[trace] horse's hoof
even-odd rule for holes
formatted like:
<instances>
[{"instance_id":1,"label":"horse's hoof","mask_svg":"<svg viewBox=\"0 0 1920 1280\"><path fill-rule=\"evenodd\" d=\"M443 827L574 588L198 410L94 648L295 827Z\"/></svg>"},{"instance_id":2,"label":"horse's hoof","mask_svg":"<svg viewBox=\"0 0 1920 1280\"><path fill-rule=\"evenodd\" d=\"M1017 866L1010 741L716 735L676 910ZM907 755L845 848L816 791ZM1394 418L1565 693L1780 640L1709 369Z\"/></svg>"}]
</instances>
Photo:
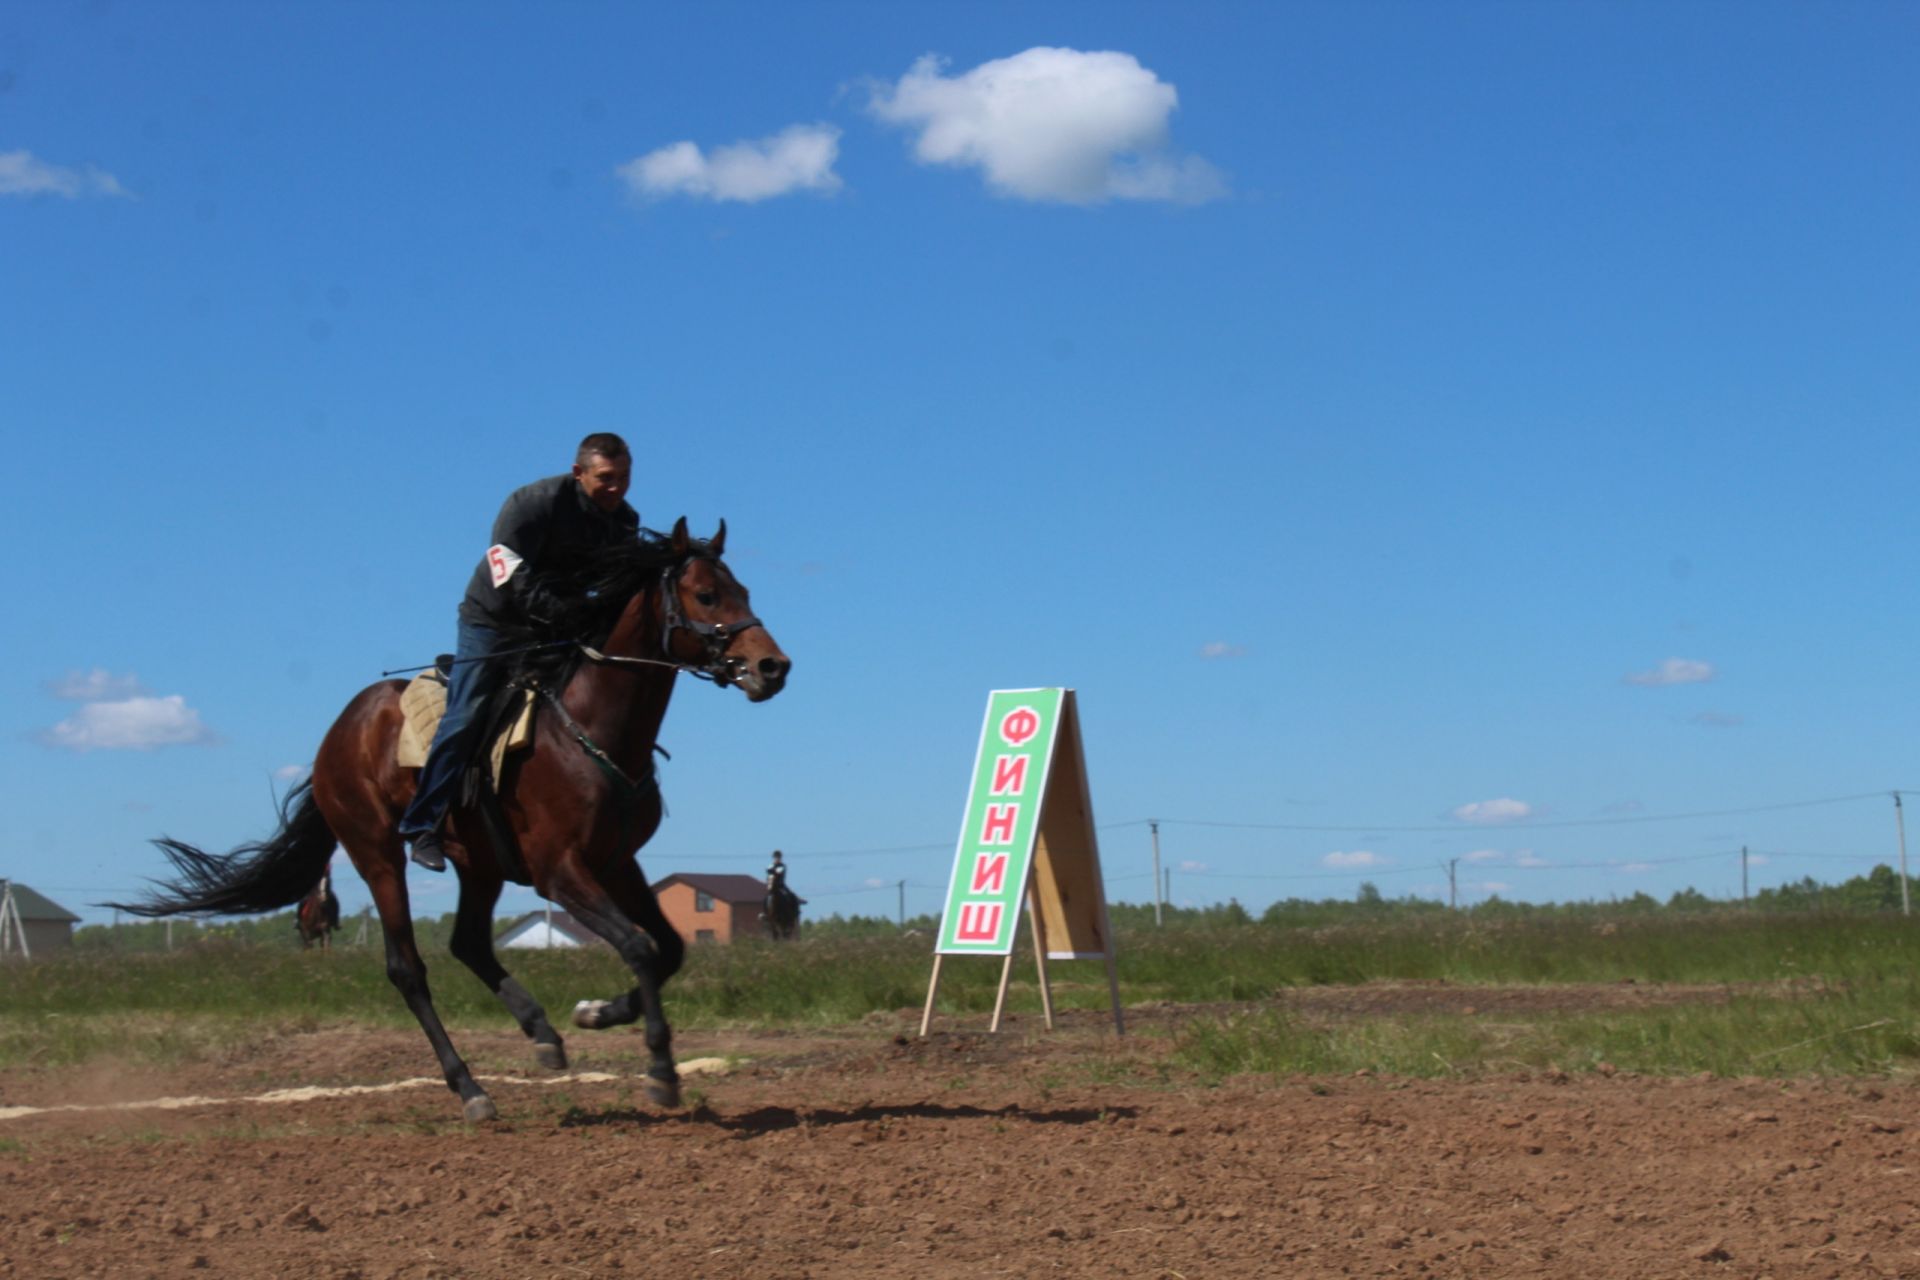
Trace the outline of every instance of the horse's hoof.
<instances>
[{"instance_id":1,"label":"horse's hoof","mask_svg":"<svg viewBox=\"0 0 1920 1280\"><path fill-rule=\"evenodd\" d=\"M603 1025L601 1017L609 1002L602 1000L582 1000L576 1004L572 1014L572 1021L575 1026L584 1029L600 1029Z\"/></svg>"},{"instance_id":2,"label":"horse's hoof","mask_svg":"<svg viewBox=\"0 0 1920 1280\"><path fill-rule=\"evenodd\" d=\"M465 1101L463 1108L464 1118L470 1123L480 1123L492 1121L497 1118L497 1109L491 1098L483 1093Z\"/></svg>"},{"instance_id":3,"label":"horse's hoof","mask_svg":"<svg viewBox=\"0 0 1920 1280\"><path fill-rule=\"evenodd\" d=\"M644 1079L644 1088L648 1096L657 1106L676 1108L682 1105L678 1079L664 1080L649 1076Z\"/></svg>"},{"instance_id":4,"label":"horse's hoof","mask_svg":"<svg viewBox=\"0 0 1920 1280\"><path fill-rule=\"evenodd\" d=\"M568 1064L564 1046L560 1043L543 1043L535 1044L534 1050L537 1063L543 1068L556 1071L565 1070Z\"/></svg>"}]
</instances>

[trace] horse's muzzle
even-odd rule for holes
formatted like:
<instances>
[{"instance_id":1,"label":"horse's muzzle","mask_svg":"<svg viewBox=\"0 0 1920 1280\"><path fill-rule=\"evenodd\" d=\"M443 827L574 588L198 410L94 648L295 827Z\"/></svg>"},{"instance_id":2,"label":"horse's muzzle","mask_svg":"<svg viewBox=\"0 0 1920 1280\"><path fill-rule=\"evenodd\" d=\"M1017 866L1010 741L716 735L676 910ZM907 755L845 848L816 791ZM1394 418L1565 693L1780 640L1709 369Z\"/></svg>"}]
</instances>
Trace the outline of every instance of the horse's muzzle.
<instances>
[{"instance_id":1,"label":"horse's muzzle","mask_svg":"<svg viewBox=\"0 0 1920 1280\"><path fill-rule=\"evenodd\" d=\"M783 689L792 665L791 660L780 652L739 664L734 670L734 681L752 702L764 701L773 697Z\"/></svg>"}]
</instances>

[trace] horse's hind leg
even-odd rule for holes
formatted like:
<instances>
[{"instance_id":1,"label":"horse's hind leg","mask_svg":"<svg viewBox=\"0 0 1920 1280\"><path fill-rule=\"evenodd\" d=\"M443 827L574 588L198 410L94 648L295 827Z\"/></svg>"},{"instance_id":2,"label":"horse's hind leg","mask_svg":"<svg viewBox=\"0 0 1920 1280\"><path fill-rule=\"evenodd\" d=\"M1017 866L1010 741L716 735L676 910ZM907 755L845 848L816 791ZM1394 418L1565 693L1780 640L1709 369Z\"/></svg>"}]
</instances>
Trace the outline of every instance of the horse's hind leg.
<instances>
[{"instance_id":1,"label":"horse's hind leg","mask_svg":"<svg viewBox=\"0 0 1920 1280\"><path fill-rule=\"evenodd\" d=\"M497 876L483 879L485 873L471 868L463 875L457 916L451 943L451 953L471 970L503 1004L535 1046L535 1058L542 1067L562 1071L568 1066L563 1042L551 1024L543 1007L500 963L492 943L492 913L503 883Z\"/></svg>"},{"instance_id":2,"label":"horse's hind leg","mask_svg":"<svg viewBox=\"0 0 1920 1280\"><path fill-rule=\"evenodd\" d=\"M650 1053L646 1084L649 1095L662 1106L679 1105L679 1082L671 1048L671 1031L663 1012L659 989L679 968L684 955L684 942L665 918L635 863L629 860L608 871L609 883L604 887L571 862L553 879L553 895L573 916L615 947L637 979L636 987L611 1002L582 1002L573 1013L576 1026L600 1030L644 1018L644 1038Z\"/></svg>"},{"instance_id":3,"label":"horse's hind leg","mask_svg":"<svg viewBox=\"0 0 1920 1280\"><path fill-rule=\"evenodd\" d=\"M465 1119L475 1122L491 1120L498 1116L495 1105L454 1048L433 1005L426 979L426 966L414 938L404 877L404 853L397 836L390 833L381 852L363 860L351 844L348 848L367 883L382 923L387 962L387 975L426 1034L440 1064L448 1087L461 1097Z\"/></svg>"}]
</instances>

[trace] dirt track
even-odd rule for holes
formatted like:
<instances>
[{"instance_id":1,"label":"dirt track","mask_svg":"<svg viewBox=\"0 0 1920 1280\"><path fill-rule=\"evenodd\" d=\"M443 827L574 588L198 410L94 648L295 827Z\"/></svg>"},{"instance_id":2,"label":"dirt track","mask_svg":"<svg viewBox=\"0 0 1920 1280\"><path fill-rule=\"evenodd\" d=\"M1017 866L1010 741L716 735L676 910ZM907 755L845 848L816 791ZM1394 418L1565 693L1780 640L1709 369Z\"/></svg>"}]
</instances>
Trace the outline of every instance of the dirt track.
<instances>
[{"instance_id":1,"label":"dirt track","mask_svg":"<svg viewBox=\"0 0 1920 1280\"><path fill-rule=\"evenodd\" d=\"M1176 1010L1154 1010L1121 1046L1092 1018L1072 1018L1051 1036L1025 1021L990 1039L971 1026L919 1042L903 1016L822 1035L682 1033L680 1056L732 1055L728 1074L688 1078L691 1108L667 1115L646 1105L634 1080L497 1085L502 1122L470 1130L439 1086L292 1103L215 1102L174 1109L52 1111L0 1120L0 1276L600 1277L941 1276L1920 1276L1920 1089L1905 1085L1590 1077L1403 1081L1362 1076L1207 1087L1157 1071ZM415 1033L355 1030L270 1040L243 1060L176 1071L0 1074L0 1108L210 1095L232 1100L276 1087L383 1083L423 1074L431 1061ZM1315 996L1332 1003L1432 1006L1437 998L1500 1009L1528 996L1401 989ZM459 1036L477 1070L540 1079L517 1036ZM638 1074L631 1036L571 1038L576 1070ZM1665 1000L1657 990L1554 996L1555 1003Z\"/></svg>"}]
</instances>

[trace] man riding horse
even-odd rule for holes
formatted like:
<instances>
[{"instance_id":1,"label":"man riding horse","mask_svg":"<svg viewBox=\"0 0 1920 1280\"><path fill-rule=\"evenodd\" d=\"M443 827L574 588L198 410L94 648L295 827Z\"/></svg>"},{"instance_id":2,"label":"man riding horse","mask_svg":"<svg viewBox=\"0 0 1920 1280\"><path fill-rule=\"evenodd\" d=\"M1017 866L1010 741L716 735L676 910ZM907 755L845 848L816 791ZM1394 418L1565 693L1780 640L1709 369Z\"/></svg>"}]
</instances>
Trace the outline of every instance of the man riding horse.
<instances>
[{"instance_id":1,"label":"man riding horse","mask_svg":"<svg viewBox=\"0 0 1920 1280\"><path fill-rule=\"evenodd\" d=\"M640 518L624 498L630 484L632 462L627 444L614 433L594 433L581 440L571 472L533 482L510 494L495 520L491 543L471 579L459 609L455 662L448 681L447 704L412 799L400 823L399 835L410 844L412 861L432 871L444 871L446 863L441 827L484 729L480 711L504 674L492 656L507 646L504 636L546 616L557 604L548 585L555 576L575 571L608 546L635 538Z\"/></svg>"},{"instance_id":2,"label":"man riding horse","mask_svg":"<svg viewBox=\"0 0 1920 1280\"><path fill-rule=\"evenodd\" d=\"M797 928L802 901L786 883L786 869L781 851L775 849L766 876L766 895L763 916L767 922L770 935L777 940L791 938Z\"/></svg>"},{"instance_id":3,"label":"man riding horse","mask_svg":"<svg viewBox=\"0 0 1920 1280\"><path fill-rule=\"evenodd\" d=\"M784 690L792 663L751 608L748 590L724 563L726 522L707 540L692 535L683 516L666 535L644 530L622 500L632 465L619 437L598 435L583 440L573 473L523 488L503 508L492 548L462 613L453 702L426 778L399 760L405 681L381 680L351 699L319 743L311 777L287 796L274 834L219 854L167 838L156 842L177 873L140 902L112 904L145 916L254 914L290 906L313 885L336 846L345 849L367 887L384 936L388 979L419 1023L468 1122L497 1119L497 1107L457 1050L434 1005L409 906L406 832L425 863L454 861L461 884L449 950L515 1018L543 1069L566 1070L565 1044L540 1003L501 964L493 946L493 911L506 880L501 847L517 850L527 882L614 949L635 981L624 994L576 1004L571 1022L590 1031L641 1023L648 1057L643 1084L649 1099L677 1107L681 1092L661 990L685 961L685 941L667 918L637 858L665 816L654 765L662 721L683 673L764 703ZM557 657L540 688L550 713L536 718L494 830L454 800L479 694L518 675L488 668L536 649ZM438 793L413 798L438 778Z\"/></svg>"}]
</instances>

